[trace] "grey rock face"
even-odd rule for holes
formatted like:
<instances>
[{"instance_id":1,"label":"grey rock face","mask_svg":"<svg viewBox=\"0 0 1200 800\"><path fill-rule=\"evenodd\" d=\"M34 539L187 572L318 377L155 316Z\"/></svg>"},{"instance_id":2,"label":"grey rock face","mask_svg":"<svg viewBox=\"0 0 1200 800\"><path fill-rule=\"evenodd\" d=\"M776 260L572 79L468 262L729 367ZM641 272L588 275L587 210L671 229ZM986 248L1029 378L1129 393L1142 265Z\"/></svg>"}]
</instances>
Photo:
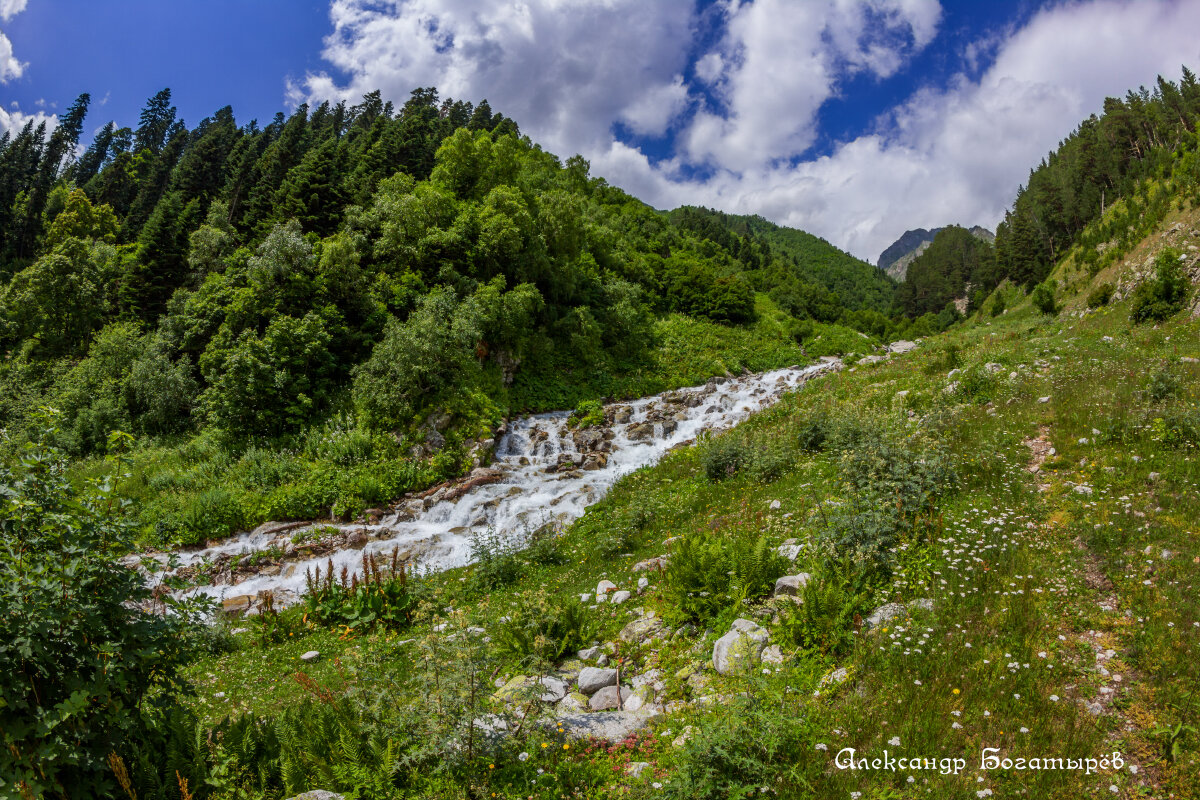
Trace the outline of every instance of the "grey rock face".
<instances>
[{"instance_id":1,"label":"grey rock face","mask_svg":"<svg viewBox=\"0 0 1200 800\"><path fill-rule=\"evenodd\" d=\"M585 667L580 673L578 679L578 687L580 692L586 695L591 696L601 689L610 686L614 686L617 681L617 671L612 669L593 667Z\"/></svg>"},{"instance_id":2,"label":"grey rock face","mask_svg":"<svg viewBox=\"0 0 1200 800\"><path fill-rule=\"evenodd\" d=\"M811 579L811 574L807 573L799 573L795 575L783 576L777 579L774 591L774 597L785 596L799 596L803 588Z\"/></svg>"},{"instance_id":3,"label":"grey rock face","mask_svg":"<svg viewBox=\"0 0 1200 800\"><path fill-rule=\"evenodd\" d=\"M870 615L864 620L863 629L866 630L881 626L896 618L905 616L907 612L906 606L896 603L889 603L878 607L872 611Z\"/></svg>"},{"instance_id":4,"label":"grey rock face","mask_svg":"<svg viewBox=\"0 0 1200 800\"><path fill-rule=\"evenodd\" d=\"M614 685L603 687L592 695L589 702L589 707L594 711L600 711L620 708L622 704L632 696L632 691L627 687L619 687Z\"/></svg>"},{"instance_id":5,"label":"grey rock face","mask_svg":"<svg viewBox=\"0 0 1200 800\"><path fill-rule=\"evenodd\" d=\"M749 666L759 661L763 650L766 646L769 634L765 629L750 620L740 619L734 621L731 630L719 639L714 646L712 658L714 668L721 674L729 674L740 667Z\"/></svg>"}]
</instances>

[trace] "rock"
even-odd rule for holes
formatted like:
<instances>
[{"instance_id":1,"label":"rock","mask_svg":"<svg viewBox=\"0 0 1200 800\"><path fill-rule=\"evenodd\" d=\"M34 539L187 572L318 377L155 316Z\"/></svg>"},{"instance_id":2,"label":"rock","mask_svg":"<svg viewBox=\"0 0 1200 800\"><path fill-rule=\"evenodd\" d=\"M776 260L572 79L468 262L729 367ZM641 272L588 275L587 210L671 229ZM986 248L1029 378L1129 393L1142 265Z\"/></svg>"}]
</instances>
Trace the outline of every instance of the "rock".
<instances>
[{"instance_id":1,"label":"rock","mask_svg":"<svg viewBox=\"0 0 1200 800\"><path fill-rule=\"evenodd\" d=\"M317 789L309 791L289 798L289 800L343 800L343 795L326 790Z\"/></svg>"},{"instance_id":2,"label":"rock","mask_svg":"<svg viewBox=\"0 0 1200 800\"><path fill-rule=\"evenodd\" d=\"M638 579L637 585L637 589L639 594L643 592L648 588L649 584L649 579L643 576Z\"/></svg>"},{"instance_id":3,"label":"rock","mask_svg":"<svg viewBox=\"0 0 1200 800\"><path fill-rule=\"evenodd\" d=\"M692 725L687 725L679 735L672 742L672 747L681 747L693 737L695 729Z\"/></svg>"},{"instance_id":4,"label":"rock","mask_svg":"<svg viewBox=\"0 0 1200 800\"><path fill-rule=\"evenodd\" d=\"M254 602L254 597L245 594L222 598L222 613L227 616L240 616L249 610Z\"/></svg>"},{"instance_id":5,"label":"rock","mask_svg":"<svg viewBox=\"0 0 1200 800\"><path fill-rule=\"evenodd\" d=\"M992 374L1003 371L1004 367L1000 364L993 362L989 362L984 365L984 369L987 373Z\"/></svg>"},{"instance_id":6,"label":"rock","mask_svg":"<svg viewBox=\"0 0 1200 800\"><path fill-rule=\"evenodd\" d=\"M847 668L841 667L823 676L819 683L820 688L830 687L839 685L845 682L848 678L849 674Z\"/></svg>"},{"instance_id":7,"label":"rock","mask_svg":"<svg viewBox=\"0 0 1200 800\"><path fill-rule=\"evenodd\" d=\"M779 510L781 507L781 502L778 500L772 500L769 505L769 510Z\"/></svg>"},{"instance_id":8,"label":"rock","mask_svg":"<svg viewBox=\"0 0 1200 800\"><path fill-rule=\"evenodd\" d=\"M777 552L782 556L790 561L795 561L802 549L802 546L797 544L784 544L777 548Z\"/></svg>"},{"instance_id":9,"label":"rock","mask_svg":"<svg viewBox=\"0 0 1200 800\"><path fill-rule=\"evenodd\" d=\"M557 712L561 714L567 714L586 711L588 707L588 697L582 693L576 692L571 692L556 707Z\"/></svg>"},{"instance_id":10,"label":"rock","mask_svg":"<svg viewBox=\"0 0 1200 800\"><path fill-rule=\"evenodd\" d=\"M535 685L532 679L523 675L517 675L505 683L498 691L493 694L493 698L502 702L508 703L522 701L526 696L526 690Z\"/></svg>"},{"instance_id":11,"label":"rock","mask_svg":"<svg viewBox=\"0 0 1200 800\"><path fill-rule=\"evenodd\" d=\"M933 600L926 598L919 598L908 602L906 606L910 609L919 609L927 611L932 611L934 607Z\"/></svg>"},{"instance_id":12,"label":"rock","mask_svg":"<svg viewBox=\"0 0 1200 800\"><path fill-rule=\"evenodd\" d=\"M783 664L784 658L781 647L777 645L772 645L764 649L761 658L762 662L766 664Z\"/></svg>"},{"instance_id":13,"label":"rock","mask_svg":"<svg viewBox=\"0 0 1200 800\"><path fill-rule=\"evenodd\" d=\"M720 674L726 675L736 670L742 664L748 666L758 661L770 635L766 630L753 621L742 619L734 620L730 631L720 638L714 645L712 659L714 667Z\"/></svg>"},{"instance_id":14,"label":"rock","mask_svg":"<svg viewBox=\"0 0 1200 800\"><path fill-rule=\"evenodd\" d=\"M661 635L664 631L664 622L656 617L645 616L634 620L626 625L621 631L618 637L621 641L630 642L644 641Z\"/></svg>"},{"instance_id":15,"label":"rock","mask_svg":"<svg viewBox=\"0 0 1200 800\"><path fill-rule=\"evenodd\" d=\"M880 606L873 610L869 616L863 621L863 629L868 630L885 624L896 618L902 617L906 615L907 611L905 607L897 603L889 603Z\"/></svg>"},{"instance_id":16,"label":"rock","mask_svg":"<svg viewBox=\"0 0 1200 800\"><path fill-rule=\"evenodd\" d=\"M811 580L811 574L807 573L797 573L799 574L780 577L776 582L773 596L777 597L784 596L799 596L803 587Z\"/></svg>"},{"instance_id":17,"label":"rock","mask_svg":"<svg viewBox=\"0 0 1200 800\"><path fill-rule=\"evenodd\" d=\"M617 742L625 740L646 726L654 715L645 712L613 711L565 714L558 716L555 722L561 727L569 739L576 740L593 738L609 742Z\"/></svg>"},{"instance_id":18,"label":"rock","mask_svg":"<svg viewBox=\"0 0 1200 800\"><path fill-rule=\"evenodd\" d=\"M879 355L867 355L858 360L856 363L860 365L871 365L877 363L883 362L887 360L887 356Z\"/></svg>"},{"instance_id":19,"label":"rock","mask_svg":"<svg viewBox=\"0 0 1200 800\"><path fill-rule=\"evenodd\" d=\"M1200 363L1200 358L1185 356L1180 357L1180 363L1190 363L1195 364Z\"/></svg>"},{"instance_id":20,"label":"rock","mask_svg":"<svg viewBox=\"0 0 1200 800\"><path fill-rule=\"evenodd\" d=\"M613 422L617 424L625 424L629 422L632 414L632 409L627 406L622 406L614 410L613 415Z\"/></svg>"},{"instance_id":21,"label":"rock","mask_svg":"<svg viewBox=\"0 0 1200 800\"><path fill-rule=\"evenodd\" d=\"M893 353L905 353L914 349L918 346L915 342L903 340L892 343L886 347L886 351Z\"/></svg>"},{"instance_id":22,"label":"rock","mask_svg":"<svg viewBox=\"0 0 1200 800\"><path fill-rule=\"evenodd\" d=\"M942 390L944 394L951 395L955 393L958 389L960 385L959 381L954 381L949 384Z\"/></svg>"},{"instance_id":23,"label":"rock","mask_svg":"<svg viewBox=\"0 0 1200 800\"><path fill-rule=\"evenodd\" d=\"M618 605L623 603L630 599L632 593L626 590L616 591L612 596L611 602Z\"/></svg>"},{"instance_id":24,"label":"rock","mask_svg":"<svg viewBox=\"0 0 1200 800\"><path fill-rule=\"evenodd\" d=\"M566 697L570 688L568 683L553 676L544 676L540 678L539 682L545 691L540 695L540 699L544 702L553 703L558 703Z\"/></svg>"},{"instance_id":25,"label":"rock","mask_svg":"<svg viewBox=\"0 0 1200 800\"><path fill-rule=\"evenodd\" d=\"M648 684L643 684L633 689L631 695L624 700L624 709L630 711L638 711L650 705L654 702L656 695L656 691L654 687Z\"/></svg>"},{"instance_id":26,"label":"rock","mask_svg":"<svg viewBox=\"0 0 1200 800\"><path fill-rule=\"evenodd\" d=\"M632 690L626 687L619 687L615 685L602 687L592 695L589 704L589 708L594 711L610 710L620 708L624 701L632 695Z\"/></svg>"},{"instance_id":27,"label":"rock","mask_svg":"<svg viewBox=\"0 0 1200 800\"><path fill-rule=\"evenodd\" d=\"M1148 475L1148 480L1152 482L1157 481L1160 476L1160 472L1150 472Z\"/></svg>"},{"instance_id":28,"label":"rock","mask_svg":"<svg viewBox=\"0 0 1200 800\"><path fill-rule=\"evenodd\" d=\"M1045 404L1050 402L1051 398L1048 396L1039 397L1037 402L1041 404Z\"/></svg>"},{"instance_id":29,"label":"rock","mask_svg":"<svg viewBox=\"0 0 1200 800\"><path fill-rule=\"evenodd\" d=\"M952 381L958 375L962 374L962 370L958 368L954 368L948 372L946 377Z\"/></svg>"},{"instance_id":30,"label":"rock","mask_svg":"<svg viewBox=\"0 0 1200 800\"><path fill-rule=\"evenodd\" d=\"M580 602L585 603L592 599L593 595L585 592L580 595Z\"/></svg>"},{"instance_id":31,"label":"rock","mask_svg":"<svg viewBox=\"0 0 1200 800\"><path fill-rule=\"evenodd\" d=\"M301 655L300 658L302 661L310 663L318 660L320 656L320 652L314 650L312 651L308 651Z\"/></svg>"},{"instance_id":32,"label":"rock","mask_svg":"<svg viewBox=\"0 0 1200 800\"><path fill-rule=\"evenodd\" d=\"M602 469L607 466L607 456L603 453L589 453L583 461L582 468L587 471L592 471Z\"/></svg>"},{"instance_id":33,"label":"rock","mask_svg":"<svg viewBox=\"0 0 1200 800\"><path fill-rule=\"evenodd\" d=\"M637 441L652 438L654 431L653 423L643 422L632 425L627 429L626 434L630 440Z\"/></svg>"},{"instance_id":34,"label":"rock","mask_svg":"<svg viewBox=\"0 0 1200 800\"><path fill-rule=\"evenodd\" d=\"M597 585L595 593L598 596L606 595L608 592L615 591L617 588L616 584L607 580L601 580Z\"/></svg>"},{"instance_id":35,"label":"rock","mask_svg":"<svg viewBox=\"0 0 1200 800\"><path fill-rule=\"evenodd\" d=\"M615 685L617 681L617 670L594 667L586 667L581 670L577 680L578 689L581 693L590 696L603 688Z\"/></svg>"},{"instance_id":36,"label":"rock","mask_svg":"<svg viewBox=\"0 0 1200 800\"><path fill-rule=\"evenodd\" d=\"M605 667L609 662L609 658L607 654L601 653L596 660L597 665L601 667Z\"/></svg>"},{"instance_id":37,"label":"rock","mask_svg":"<svg viewBox=\"0 0 1200 800\"><path fill-rule=\"evenodd\" d=\"M635 778L639 778L646 770L651 768L651 764L648 762L630 762L625 767L625 773L631 777Z\"/></svg>"},{"instance_id":38,"label":"rock","mask_svg":"<svg viewBox=\"0 0 1200 800\"><path fill-rule=\"evenodd\" d=\"M345 539L347 548L358 549L364 548L368 541L368 537L365 531L360 530L349 533Z\"/></svg>"},{"instance_id":39,"label":"rock","mask_svg":"<svg viewBox=\"0 0 1200 800\"><path fill-rule=\"evenodd\" d=\"M1092 487L1085 485L1079 485L1074 487L1073 492L1078 494L1091 496L1093 493Z\"/></svg>"},{"instance_id":40,"label":"rock","mask_svg":"<svg viewBox=\"0 0 1200 800\"><path fill-rule=\"evenodd\" d=\"M657 571L665 568L670 555L664 555L658 557L647 559L634 564L630 571L636 572L647 571Z\"/></svg>"},{"instance_id":41,"label":"rock","mask_svg":"<svg viewBox=\"0 0 1200 800\"><path fill-rule=\"evenodd\" d=\"M601 650L598 646L588 647L577 652L577 657L584 661L593 661L602 654Z\"/></svg>"}]
</instances>

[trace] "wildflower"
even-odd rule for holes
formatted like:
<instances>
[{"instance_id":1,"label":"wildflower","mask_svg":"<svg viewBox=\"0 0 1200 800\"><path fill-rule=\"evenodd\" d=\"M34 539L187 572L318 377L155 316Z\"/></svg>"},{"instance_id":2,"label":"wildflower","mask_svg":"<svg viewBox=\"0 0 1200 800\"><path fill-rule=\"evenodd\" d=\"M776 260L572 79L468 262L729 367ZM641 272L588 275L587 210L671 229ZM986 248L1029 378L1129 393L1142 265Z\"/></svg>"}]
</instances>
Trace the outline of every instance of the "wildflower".
<instances>
[{"instance_id":1,"label":"wildflower","mask_svg":"<svg viewBox=\"0 0 1200 800\"><path fill-rule=\"evenodd\" d=\"M522 752L518 755L518 759L523 762L530 758L530 754L527 752Z\"/></svg>"},{"instance_id":2,"label":"wildflower","mask_svg":"<svg viewBox=\"0 0 1200 800\"><path fill-rule=\"evenodd\" d=\"M564 750L568 750L570 749L570 745L565 743L564 745L563 743L563 748Z\"/></svg>"},{"instance_id":3,"label":"wildflower","mask_svg":"<svg viewBox=\"0 0 1200 800\"><path fill-rule=\"evenodd\" d=\"M541 746L543 747L541 748L546 748L548 747L548 743L543 742Z\"/></svg>"},{"instance_id":4,"label":"wildflower","mask_svg":"<svg viewBox=\"0 0 1200 800\"><path fill-rule=\"evenodd\" d=\"M825 743L819 743L815 745L815 749L822 751L826 751L829 749Z\"/></svg>"},{"instance_id":5,"label":"wildflower","mask_svg":"<svg viewBox=\"0 0 1200 800\"><path fill-rule=\"evenodd\" d=\"M1059 698L1060 697L1055 694L1051 694L1049 698L1052 702L1058 702Z\"/></svg>"},{"instance_id":6,"label":"wildflower","mask_svg":"<svg viewBox=\"0 0 1200 800\"><path fill-rule=\"evenodd\" d=\"M960 694L960 690L957 688L956 688L952 690L952 692L955 696L956 695Z\"/></svg>"},{"instance_id":7,"label":"wildflower","mask_svg":"<svg viewBox=\"0 0 1200 800\"><path fill-rule=\"evenodd\" d=\"M1026 727L1021 727L1019 731L1020 733L1025 734L1029 733L1029 729Z\"/></svg>"},{"instance_id":8,"label":"wildflower","mask_svg":"<svg viewBox=\"0 0 1200 800\"><path fill-rule=\"evenodd\" d=\"M892 738L887 742L891 746L900 746L901 743L900 738L897 736Z\"/></svg>"}]
</instances>

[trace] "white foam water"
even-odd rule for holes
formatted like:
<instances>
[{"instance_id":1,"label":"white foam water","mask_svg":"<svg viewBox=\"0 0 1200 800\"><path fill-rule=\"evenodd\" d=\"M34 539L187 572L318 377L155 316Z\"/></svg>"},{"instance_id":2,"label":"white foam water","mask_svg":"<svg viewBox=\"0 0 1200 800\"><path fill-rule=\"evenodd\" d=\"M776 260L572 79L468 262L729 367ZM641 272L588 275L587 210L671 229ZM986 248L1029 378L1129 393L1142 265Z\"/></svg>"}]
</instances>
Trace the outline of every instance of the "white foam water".
<instances>
[{"instance_id":1,"label":"white foam water","mask_svg":"<svg viewBox=\"0 0 1200 800\"><path fill-rule=\"evenodd\" d=\"M424 499L403 501L375 524L338 525L342 530L367 532L366 544L285 563L277 570L264 571L235 582L199 587L193 591L221 599L266 591L301 594L305 589L305 571L333 563L335 571L360 569L364 552L387 555L396 548L409 554L419 568L439 570L468 564L473 534L489 532L503 540L515 541L547 523L566 524L578 518L624 475L660 460L669 450L707 431L725 430L778 400L780 396L817 374L841 367L837 359L825 359L819 364L707 382L704 386L680 390L605 407L608 418L623 420L586 434L582 441L585 453L576 445L581 435L567 425L569 412L539 414L511 422L496 445L494 458L488 483L472 487L455 499L442 499L443 491ZM282 546L295 532L268 531L245 533L205 549L178 553L181 566L198 566L222 556L244 556Z\"/></svg>"}]
</instances>

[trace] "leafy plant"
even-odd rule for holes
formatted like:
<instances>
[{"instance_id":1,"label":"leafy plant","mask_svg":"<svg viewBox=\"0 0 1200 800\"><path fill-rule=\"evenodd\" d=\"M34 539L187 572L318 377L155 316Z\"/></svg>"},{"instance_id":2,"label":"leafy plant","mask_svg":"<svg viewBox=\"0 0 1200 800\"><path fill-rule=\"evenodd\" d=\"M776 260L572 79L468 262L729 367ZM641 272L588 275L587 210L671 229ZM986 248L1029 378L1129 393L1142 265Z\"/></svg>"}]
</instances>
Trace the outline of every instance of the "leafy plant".
<instances>
[{"instance_id":1,"label":"leafy plant","mask_svg":"<svg viewBox=\"0 0 1200 800\"><path fill-rule=\"evenodd\" d=\"M691 534L684 536L677 542L665 572L664 591L670 611L677 621L707 622L744 600L754 600L765 596L771 592L778 577L786 573L789 563L769 544L765 535L749 539Z\"/></svg>"},{"instance_id":2,"label":"leafy plant","mask_svg":"<svg viewBox=\"0 0 1200 800\"><path fill-rule=\"evenodd\" d=\"M604 423L604 412L602 403L598 400L581 400L568 418L568 426L572 428L586 428Z\"/></svg>"},{"instance_id":3,"label":"leafy plant","mask_svg":"<svg viewBox=\"0 0 1200 800\"><path fill-rule=\"evenodd\" d=\"M1160 252L1155 261L1156 275L1154 279L1145 282L1138 286L1134 293L1130 312L1131 320L1135 323L1166 320L1182 309L1190 287L1188 279L1179 266L1180 253L1176 250L1167 248Z\"/></svg>"},{"instance_id":4,"label":"leafy plant","mask_svg":"<svg viewBox=\"0 0 1200 800\"><path fill-rule=\"evenodd\" d=\"M1051 282L1045 281L1036 286L1031 294L1031 301L1034 307L1042 313L1053 316L1058 313L1058 306L1056 302L1054 288Z\"/></svg>"},{"instance_id":5,"label":"leafy plant","mask_svg":"<svg viewBox=\"0 0 1200 800\"><path fill-rule=\"evenodd\" d=\"M401 629L410 623L417 604L414 588L407 573L407 563L399 560L399 549L394 547L389 563L382 563L374 554L364 553L362 557L362 577L356 572L351 575L345 566L335 580L333 562L329 560L323 577L319 566L314 575L306 572L306 584L305 605L311 618L325 625L343 625L353 629L367 629L378 626L391 630Z\"/></svg>"},{"instance_id":6,"label":"leafy plant","mask_svg":"<svg viewBox=\"0 0 1200 800\"><path fill-rule=\"evenodd\" d=\"M1115 289L1112 283L1108 282L1103 282L1094 288L1089 294L1087 298L1087 306L1093 309L1105 306L1109 303L1114 293Z\"/></svg>"},{"instance_id":7,"label":"leafy plant","mask_svg":"<svg viewBox=\"0 0 1200 800\"><path fill-rule=\"evenodd\" d=\"M585 606L578 602L551 601L544 596L538 596L534 601L510 615L509 620L502 624L495 636L497 651L501 656L520 661L531 659L544 664L559 661L566 655L588 646L594 638L596 627Z\"/></svg>"}]
</instances>

